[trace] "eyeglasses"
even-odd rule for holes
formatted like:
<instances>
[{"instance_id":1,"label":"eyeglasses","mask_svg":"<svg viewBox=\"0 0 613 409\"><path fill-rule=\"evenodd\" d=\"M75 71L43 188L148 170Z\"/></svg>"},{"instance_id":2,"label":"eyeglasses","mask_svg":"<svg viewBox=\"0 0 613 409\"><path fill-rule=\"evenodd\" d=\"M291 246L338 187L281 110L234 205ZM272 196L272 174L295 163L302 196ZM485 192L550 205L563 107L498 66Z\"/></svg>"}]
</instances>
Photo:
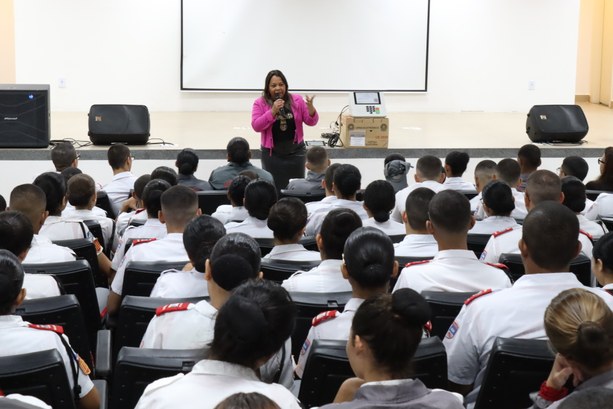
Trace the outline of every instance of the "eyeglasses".
<instances>
[{"instance_id":1,"label":"eyeglasses","mask_svg":"<svg viewBox=\"0 0 613 409\"><path fill-rule=\"evenodd\" d=\"M606 162L600 158L598 160L598 164L606 164Z\"/></svg>"}]
</instances>

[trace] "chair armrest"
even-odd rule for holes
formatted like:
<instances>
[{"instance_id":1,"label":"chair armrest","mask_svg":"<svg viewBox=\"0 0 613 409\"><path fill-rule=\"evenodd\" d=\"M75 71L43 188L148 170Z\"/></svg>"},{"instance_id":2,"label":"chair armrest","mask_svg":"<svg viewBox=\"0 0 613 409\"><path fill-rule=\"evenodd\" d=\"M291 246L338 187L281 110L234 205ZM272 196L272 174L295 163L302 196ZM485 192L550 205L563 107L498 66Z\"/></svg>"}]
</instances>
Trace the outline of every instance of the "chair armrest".
<instances>
[{"instance_id":1,"label":"chair armrest","mask_svg":"<svg viewBox=\"0 0 613 409\"><path fill-rule=\"evenodd\" d=\"M94 385L98 391L100 399L100 409L107 409L108 405L108 385L106 380L96 379L94 380L93 381Z\"/></svg>"},{"instance_id":2,"label":"chair armrest","mask_svg":"<svg viewBox=\"0 0 613 409\"><path fill-rule=\"evenodd\" d=\"M97 341L95 375L95 379L109 379L112 370L111 355L111 330L99 330L97 334Z\"/></svg>"}]
</instances>

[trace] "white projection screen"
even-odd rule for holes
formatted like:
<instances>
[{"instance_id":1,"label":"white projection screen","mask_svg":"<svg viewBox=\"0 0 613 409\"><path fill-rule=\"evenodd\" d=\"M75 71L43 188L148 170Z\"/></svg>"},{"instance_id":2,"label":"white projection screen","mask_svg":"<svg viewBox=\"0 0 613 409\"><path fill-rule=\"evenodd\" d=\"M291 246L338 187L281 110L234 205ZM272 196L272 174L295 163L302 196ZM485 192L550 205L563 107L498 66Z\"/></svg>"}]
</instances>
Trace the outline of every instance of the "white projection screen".
<instances>
[{"instance_id":1,"label":"white projection screen","mask_svg":"<svg viewBox=\"0 0 613 409\"><path fill-rule=\"evenodd\" d=\"M428 35L429 25L429 0L182 0L182 29L181 90L233 91L260 91L263 87L266 74L272 69L280 69L286 76L291 90L302 91L344 91L375 90L393 92L427 92Z\"/></svg>"}]
</instances>

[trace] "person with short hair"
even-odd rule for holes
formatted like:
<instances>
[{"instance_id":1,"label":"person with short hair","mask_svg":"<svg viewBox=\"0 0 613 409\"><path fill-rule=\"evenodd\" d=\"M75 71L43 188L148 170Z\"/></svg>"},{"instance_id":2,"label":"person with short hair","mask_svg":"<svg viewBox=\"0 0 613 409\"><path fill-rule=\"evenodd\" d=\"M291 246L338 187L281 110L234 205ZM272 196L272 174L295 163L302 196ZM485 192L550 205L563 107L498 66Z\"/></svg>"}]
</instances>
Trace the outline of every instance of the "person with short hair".
<instances>
[{"instance_id":1,"label":"person with short hair","mask_svg":"<svg viewBox=\"0 0 613 409\"><path fill-rule=\"evenodd\" d=\"M228 188L234 177L246 170L252 171L256 173L258 177L267 181L274 183L273 177L270 172L255 166L250 162L251 156L251 152L248 141L241 137L234 137L227 143L227 164L214 169L211 173L208 181L212 188L219 190Z\"/></svg>"},{"instance_id":2,"label":"person with short hair","mask_svg":"<svg viewBox=\"0 0 613 409\"><path fill-rule=\"evenodd\" d=\"M405 228L403 224L390 220L390 214L395 205L395 194L394 189L388 181L382 180L377 180L370 183L365 189L363 197L363 206L369 218L363 221L363 227L369 226L377 228L389 235L405 235Z\"/></svg>"},{"instance_id":3,"label":"person with short hair","mask_svg":"<svg viewBox=\"0 0 613 409\"><path fill-rule=\"evenodd\" d=\"M429 204L435 194L431 189L425 187L421 187L412 191L407 197L405 204L405 210L402 216L406 234L405 238L400 242L394 244L395 252L395 257L417 257L432 258L438 253L438 244L432 234L428 230L426 224L429 218L428 211Z\"/></svg>"},{"instance_id":4,"label":"person with short hair","mask_svg":"<svg viewBox=\"0 0 613 409\"><path fill-rule=\"evenodd\" d=\"M548 379L543 384L534 401L533 409L548 408L554 409L560 407L568 392L564 385L571 380L575 388L571 396L583 390L590 390L595 387L613 388L613 313L600 296L581 288L574 288L563 291L554 298L544 312L544 328L550 344L557 354Z\"/></svg>"},{"instance_id":5,"label":"person with short hair","mask_svg":"<svg viewBox=\"0 0 613 409\"><path fill-rule=\"evenodd\" d=\"M178 183L178 177L177 172L173 169L167 166L157 166L151 173L151 179L159 179L167 181L171 186L176 186Z\"/></svg>"},{"instance_id":6,"label":"person with short hair","mask_svg":"<svg viewBox=\"0 0 613 409\"><path fill-rule=\"evenodd\" d=\"M298 271L282 282L282 286L289 291L300 292L335 292L350 291L350 284L343 277L341 272L343 249L347 239L352 232L362 226L362 221L355 212L349 209L340 208L330 211L325 217L320 231L315 238L322 262L319 265L308 271Z\"/></svg>"},{"instance_id":7,"label":"person with short hair","mask_svg":"<svg viewBox=\"0 0 613 409\"><path fill-rule=\"evenodd\" d=\"M72 143L67 141L61 141L56 143L51 151L51 159L55 167L56 172L61 172L65 169L72 167L73 168L78 168L79 156L74 147Z\"/></svg>"},{"instance_id":8,"label":"person with short hair","mask_svg":"<svg viewBox=\"0 0 613 409\"><path fill-rule=\"evenodd\" d=\"M336 196L333 190L333 183L334 175L336 171L341 165L340 163L333 163L326 169L322 183L325 193L325 197L318 201L309 202L305 204L309 216L316 212L318 209L327 207L336 200Z\"/></svg>"},{"instance_id":9,"label":"person with short hair","mask_svg":"<svg viewBox=\"0 0 613 409\"><path fill-rule=\"evenodd\" d=\"M296 198L290 197L281 198L281 199L271 207L267 223L268 227L273 231L274 239L274 246L269 253L263 258L269 260L292 261L320 261L321 257L318 251L307 250L300 242L304 235L307 219L307 212L306 207L302 201Z\"/></svg>"},{"instance_id":10,"label":"person with short hair","mask_svg":"<svg viewBox=\"0 0 613 409\"><path fill-rule=\"evenodd\" d=\"M594 245L592 254L593 256L592 269L594 277L604 290L613 296L613 232L608 232L599 239Z\"/></svg>"},{"instance_id":11,"label":"person with short hair","mask_svg":"<svg viewBox=\"0 0 613 409\"><path fill-rule=\"evenodd\" d=\"M396 193L396 201L395 207L391 215L391 219L398 222L402 222L402 214L408 195L414 190L420 187L428 187L436 193L447 188L443 183L444 181L443 165L440 159L432 155L424 155L416 162L416 171L414 177L416 183L412 184L406 188L401 190Z\"/></svg>"},{"instance_id":12,"label":"person with short hair","mask_svg":"<svg viewBox=\"0 0 613 409\"><path fill-rule=\"evenodd\" d=\"M482 206L487 217L482 220L476 221L475 225L469 230L469 234L493 234L496 232L505 230L509 228L516 228L519 224L511 215L515 207L515 200L511 188L505 183L501 181L493 180L484 187L482 194Z\"/></svg>"},{"instance_id":13,"label":"person with short hair","mask_svg":"<svg viewBox=\"0 0 613 409\"><path fill-rule=\"evenodd\" d=\"M395 193L407 187L408 187L407 178L408 173L413 166L408 162L404 156L398 153L391 153L384 158L384 177L393 187Z\"/></svg>"},{"instance_id":14,"label":"person with short hair","mask_svg":"<svg viewBox=\"0 0 613 409\"><path fill-rule=\"evenodd\" d=\"M178 184L184 185L191 188L196 191L200 191L213 190L209 182L196 178L193 174L197 171L199 158L195 151L189 148L186 148L178 153L175 165L178 170L178 176L177 178Z\"/></svg>"},{"instance_id":15,"label":"person with short hair","mask_svg":"<svg viewBox=\"0 0 613 409\"><path fill-rule=\"evenodd\" d=\"M125 144L112 144L107 151L107 158L113 172L113 177L111 181L102 188L107 194L115 214L118 214L124 202L129 199L131 190L133 189L136 178L131 172L133 160L130 150Z\"/></svg>"},{"instance_id":16,"label":"person with short hair","mask_svg":"<svg viewBox=\"0 0 613 409\"><path fill-rule=\"evenodd\" d=\"M218 404L214 409L281 409L276 403L267 397L257 392L252 392L250 393L237 393L228 397Z\"/></svg>"},{"instance_id":17,"label":"person with short hair","mask_svg":"<svg viewBox=\"0 0 613 409\"><path fill-rule=\"evenodd\" d=\"M603 290L583 286L574 274L569 272L570 261L578 255L581 248L581 242L577 239L579 234L579 223L575 214L559 202L545 201L533 208L524 221L523 230L519 242L519 246L525 270L525 274L518 279L511 288L494 291L483 291L466 303L448 331L443 341L448 356L448 377L452 389L467 395L465 401L469 408L473 407L482 382L491 349L496 337L536 339L545 339L546 335L542 318L549 303L560 291L571 288L584 288L602 297L609 306L613 306L613 298ZM533 173L527 185L530 193L530 181L535 177Z\"/></svg>"},{"instance_id":18,"label":"person with short hair","mask_svg":"<svg viewBox=\"0 0 613 409\"><path fill-rule=\"evenodd\" d=\"M307 173L306 178L302 178L290 179L286 189L303 193L310 193L320 195L325 193L322 184L326 170L330 164L330 162L325 148L321 146L311 146L306 152L306 165Z\"/></svg>"},{"instance_id":19,"label":"person with short hair","mask_svg":"<svg viewBox=\"0 0 613 409\"><path fill-rule=\"evenodd\" d=\"M300 353L299 359L295 371L298 376L302 378L312 343L317 339L348 340L350 335L351 322L358 308L365 300L389 291L389 283L391 279L396 277L398 273L398 262L394 260L394 249L390 238L384 233L374 227L359 227L352 232L344 243L343 253L344 257L341 266L342 277L349 283L352 294L352 298L347 302L342 313L333 310L322 313L315 318ZM294 291L302 291L300 288Z\"/></svg>"},{"instance_id":20,"label":"person with short hair","mask_svg":"<svg viewBox=\"0 0 613 409\"><path fill-rule=\"evenodd\" d=\"M87 365L70 346L70 342L60 326L50 325L39 326L24 321L19 315L15 315L15 309L21 305L25 298L27 291L23 286L25 273L21 264L16 256L7 250L0 250L0 342L2 346L0 350L0 356L5 357L48 350L56 350L62 358L71 392L74 391L75 405L80 409L98 409L100 405L100 398L97 390L89 376L90 370Z\"/></svg>"},{"instance_id":21,"label":"person with short hair","mask_svg":"<svg viewBox=\"0 0 613 409\"><path fill-rule=\"evenodd\" d=\"M515 207L510 216L518 220L523 220L527 213L525 202L525 194L516 189L520 182L521 168L515 159L505 158L498 162L495 167L495 179L508 185L511 189L512 194L514 198ZM482 220L487 217L483 208L481 199L475 211L475 218L478 220Z\"/></svg>"},{"instance_id":22,"label":"person with short hair","mask_svg":"<svg viewBox=\"0 0 613 409\"><path fill-rule=\"evenodd\" d=\"M536 171L541 164L541 152L538 146L531 144L525 144L518 150L517 161L521 168L520 181L519 185L517 187L517 191L524 192L526 188L528 179L532 173Z\"/></svg>"},{"instance_id":23,"label":"person with short hair","mask_svg":"<svg viewBox=\"0 0 613 409\"><path fill-rule=\"evenodd\" d=\"M282 408L299 409L300 405L292 393L284 387L275 383L269 384L261 381L256 372L259 367L277 353L290 337L293 329L296 312L296 308L287 292L279 286L265 280L250 280L236 288L230 297L220 309L215 319L214 336L210 346L209 358L196 363L190 373L177 375L171 378L163 378L147 386L135 409L156 408L160 409L181 407L186 409L195 408L202 409L213 408L224 399L237 392L259 392L270 398Z\"/></svg>"},{"instance_id":24,"label":"person with short hair","mask_svg":"<svg viewBox=\"0 0 613 409\"><path fill-rule=\"evenodd\" d=\"M592 238L593 240L597 240L605 234L609 230L604 225L588 219L581 213L585 210L587 197L585 185L577 178L573 176L567 176L561 179L562 184L561 188L564 195L563 204L576 213L579 220L581 231L588 233Z\"/></svg>"},{"instance_id":25,"label":"person with short hair","mask_svg":"<svg viewBox=\"0 0 613 409\"><path fill-rule=\"evenodd\" d=\"M446 177L444 184L448 189L463 191L475 191L475 186L472 184L463 180L461 175L466 171L467 165L470 159L468 153L461 151L451 151L446 155L444 166Z\"/></svg>"},{"instance_id":26,"label":"person with short hair","mask_svg":"<svg viewBox=\"0 0 613 409\"><path fill-rule=\"evenodd\" d=\"M271 207L277 202L277 190L273 184L265 180L256 180L251 182L245 187L244 201L244 205L248 212L249 216L242 222L228 222L225 226L228 233L237 232L245 233L255 238L268 238L272 239L274 237L273 232L267 225L267 221Z\"/></svg>"},{"instance_id":27,"label":"person with short hair","mask_svg":"<svg viewBox=\"0 0 613 409\"><path fill-rule=\"evenodd\" d=\"M572 176L576 177L583 182L589 170L589 166L586 160L579 156L569 156L564 158L560 168L559 169L559 174L560 178L567 176Z\"/></svg>"},{"instance_id":28,"label":"person with short hair","mask_svg":"<svg viewBox=\"0 0 613 409\"><path fill-rule=\"evenodd\" d=\"M475 188L478 194L470 200L471 206L471 210L475 216L478 221L480 219L476 213L478 208L482 202L482 191L486 184L495 178L495 174L496 162L489 160L483 160L478 163L475 168L474 173Z\"/></svg>"},{"instance_id":29,"label":"person with short hair","mask_svg":"<svg viewBox=\"0 0 613 409\"><path fill-rule=\"evenodd\" d=\"M116 241L119 242L119 238L123 235L126 229L133 221L145 223L148 217L145 207L142 202L144 188L151 179L150 173L138 177L134 183L134 189L130 198L123 203L120 214L116 217Z\"/></svg>"},{"instance_id":30,"label":"person with short hair","mask_svg":"<svg viewBox=\"0 0 613 409\"><path fill-rule=\"evenodd\" d=\"M238 175L233 178L228 188L227 196L231 204L225 204L218 206L216 210L211 216L217 219L224 224L231 222L242 222L250 215L244 205L245 190L247 186L253 179L245 175Z\"/></svg>"},{"instance_id":31,"label":"person with short hair","mask_svg":"<svg viewBox=\"0 0 613 409\"><path fill-rule=\"evenodd\" d=\"M425 299L418 293L410 289L403 289L393 294L382 294L366 300L360 306L353 317L350 335L346 347L349 361L357 378L350 378L342 384L333 404L323 405L321 409L361 409L380 408L463 409L463 396L440 389L430 390L418 379L411 379L413 357L422 339L424 328L431 318L431 310Z\"/></svg>"},{"instance_id":32,"label":"person with short hair","mask_svg":"<svg viewBox=\"0 0 613 409\"><path fill-rule=\"evenodd\" d=\"M433 235L438 244L439 251L432 260L410 263L402 270L394 288L394 292L404 288L411 288L418 292L429 291L463 292L478 291L484 288L489 287L497 289L511 287L511 281L503 270L480 262L472 251L467 249L467 233L475 222L470 212L470 205L468 200L463 194L451 189L438 192L430 202L428 210L429 219L426 223L427 230Z\"/></svg>"}]
</instances>

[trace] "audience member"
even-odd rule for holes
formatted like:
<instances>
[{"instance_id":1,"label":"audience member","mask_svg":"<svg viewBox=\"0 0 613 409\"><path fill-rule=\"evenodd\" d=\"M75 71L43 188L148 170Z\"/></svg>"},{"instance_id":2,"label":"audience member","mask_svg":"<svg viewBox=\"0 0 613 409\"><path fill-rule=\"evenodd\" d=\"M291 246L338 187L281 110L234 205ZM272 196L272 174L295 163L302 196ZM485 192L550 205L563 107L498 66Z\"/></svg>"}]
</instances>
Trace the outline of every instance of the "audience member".
<instances>
[{"instance_id":1,"label":"audience member","mask_svg":"<svg viewBox=\"0 0 613 409\"><path fill-rule=\"evenodd\" d=\"M107 152L108 162L113 172L113 177L111 181L102 188L107 194L112 206L114 212L118 215L124 201L129 199L131 190L133 189L136 178L131 172L133 159L129 148L123 144L115 144L110 146Z\"/></svg>"},{"instance_id":2,"label":"audience member","mask_svg":"<svg viewBox=\"0 0 613 409\"><path fill-rule=\"evenodd\" d=\"M525 191L528 178L532 173L536 171L541 164L541 152L537 145L531 144L525 144L519 150L517 156L517 161L520 166L521 171L520 174L520 182L517 187L518 191L523 192Z\"/></svg>"},{"instance_id":3,"label":"audience member","mask_svg":"<svg viewBox=\"0 0 613 409\"><path fill-rule=\"evenodd\" d=\"M71 142L61 141L56 143L51 151L51 159L55 167L56 172L62 172L64 169L72 167L73 168L78 168L78 164L79 156Z\"/></svg>"},{"instance_id":4,"label":"audience member","mask_svg":"<svg viewBox=\"0 0 613 409\"><path fill-rule=\"evenodd\" d=\"M591 387L574 393L560 403L559 408L562 409L604 409L608 407L613 400L613 390L605 387Z\"/></svg>"},{"instance_id":5,"label":"audience member","mask_svg":"<svg viewBox=\"0 0 613 409\"><path fill-rule=\"evenodd\" d=\"M413 166L407 162L404 156L398 153L393 153L386 156L384 160L384 177L393 187L395 193L407 187L408 187L407 178L408 173Z\"/></svg>"},{"instance_id":6,"label":"audience member","mask_svg":"<svg viewBox=\"0 0 613 409\"><path fill-rule=\"evenodd\" d=\"M124 202L121 209L121 213L117 216L116 223L116 240L122 236L127 228L132 222L132 221L144 223L147 219L147 212L142 202L143 192L145 187L152 178L149 174L139 176L134 183L134 189L130 198Z\"/></svg>"},{"instance_id":7,"label":"audience member","mask_svg":"<svg viewBox=\"0 0 613 409\"><path fill-rule=\"evenodd\" d=\"M197 171L199 158L193 149L186 148L178 153L175 165L178 169L178 184L184 185L191 188L196 191L201 191L212 190L211 186L207 181L201 180L195 177L194 174Z\"/></svg>"},{"instance_id":8,"label":"audience member","mask_svg":"<svg viewBox=\"0 0 613 409\"><path fill-rule=\"evenodd\" d=\"M365 190L363 195L364 199L363 206L369 218L363 221L363 227L369 226L377 228L389 235L405 235L405 228L403 224L390 220L390 214L395 205L395 193L391 184L384 180L377 180L370 183Z\"/></svg>"},{"instance_id":9,"label":"audience member","mask_svg":"<svg viewBox=\"0 0 613 409\"><path fill-rule=\"evenodd\" d=\"M309 202L305 204L307 208L307 212L309 216L316 212L320 208L330 207L330 204L336 200L336 196L333 190L333 183L334 175L336 171L341 164L339 163L333 163L326 169L322 183L325 192L325 196L322 200L318 201Z\"/></svg>"},{"instance_id":10,"label":"audience member","mask_svg":"<svg viewBox=\"0 0 613 409\"><path fill-rule=\"evenodd\" d=\"M261 178L274 184L273 176L267 171L252 165L250 161L251 157L251 153L248 141L241 137L234 137L227 143L227 158L228 164L217 168L212 171L209 180L210 185L215 189L227 189L234 177L244 170L249 170L254 172Z\"/></svg>"},{"instance_id":11,"label":"audience member","mask_svg":"<svg viewBox=\"0 0 613 409\"><path fill-rule=\"evenodd\" d=\"M0 196L0 212L6 211L7 209L7 203L5 198L1 195Z\"/></svg>"},{"instance_id":12,"label":"audience member","mask_svg":"<svg viewBox=\"0 0 613 409\"><path fill-rule=\"evenodd\" d=\"M561 179L562 184L561 187L564 198L562 203L571 210L576 213L580 224L580 230L590 235L593 240L597 240L601 237L608 231L605 226L594 221L589 220L583 215L580 213L585 209L587 197L585 185L577 178L573 176L568 176Z\"/></svg>"},{"instance_id":13,"label":"audience member","mask_svg":"<svg viewBox=\"0 0 613 409\"><path fill-rule=\"evenodd\" d=\"M211 216L219 220L224 224L231 222L243 222L249 215L247 210L244 206L244 200L245 190L247 186L252 180L250 177L243 175L238 175L233 178L228 188L227 196L230 202L230 205L220 205L217 209Z\"/></svg>"},{"instance_id":14,"label":"audience member","mask_svg":"<svg viewBox=\"0 0 613 409\"><path fill-rule=\"evenodd\" d=\"M394 288L394 292L404 288L411 288L418 292L428 291L469 292L482 290L485 286L497 289L510 287L511 283L505 272L495 267L480 262L472 251L467 249L467 233L475 222L470 212L470 205L468 200L462 193L449 189L438 193L431 199L428 210L429 219L426 223L427 229L434 237L438 244L439 251L432 260L410 263L403 269Z\"/></svg>"},{"instance_id":15,"label":"audience member","mask_svg":"<svg viewBox=\"0 0 613 409\"><path fill-rule=\"evenodd\" d=\"M594 245L592 254L593 256L592 271L594 276L603 289L613 295L613 232L609 232L600 238Z\"/></svg>"},{"instance_id":16,"label":"audience member","mask_svg":"<svg viewBox=\"0 0 613 409\"><path fill-rule=\"evenodd\" d=\"M452 151L447 154L445 160L444 169L446 176L444 184L448 189L463 191L474 191L476 187L472 184L463 180L462 176L466 170L470 157L466 152L456 151Z\"/></svg>"},{"instance_id":17,"label":"audience member","mask_svg":"<svg viewBox=\"0 0 613 409\"><path fill-rule=\"evenodd\" d=\"M438 244L432 234L428 232L426 225L429 218L428 213L429 204L435 194L431 189L424 187L413 190L408 196L405 203L405 210L402 216L405 228L406 235L402 242L394 244L396 257L419 257L430 258L435 256L438 251Z\"/></svg>"},{"instance_id":18,"label":"audience member","mask_svg":"<svg viewBox=\"0 0 613 409\"><path fill-rule=\"evenodd\" d=\"M577 178L583 182L589 170L589 166L585 159L579 156L569 156L564 158L561 166L559 169L559 174L560 178L567 176L573 176Z\"/></svg>"},{"instance_id":19,"label":"audience member","mask_svg":"<svg viewBox=\"0 0 613 409\"><path fill-rule=\"evenodd\" d=\"M256 180L250 182L245 189L244 198L244 205L249 215L243 222L229 222L225 226L228 233L235 232L240 232L245 233L255 238L273 238L273 233L267 225L267 219L271 208L277 201L277 191L274 185L266 180Z\"/></svg>"},{"instance_id":20,"label":"audience member","mask_svg":"<svg viewBox=\"0 0 613 409\"><path fill-rule=\"evenodd\" d=\"M482 191L486 184L495 178L496 161L488 160L482 160L476 165L474 173L475 187L478 195L470 199L471 210L475 215L478 221L480 219L476 213L478 208L482 202Z\"/></svg>"},{"instance_id":21,"label":"audience member","mask_svg":"<svg viewBox=\"0 0 613 409\"><path fill-rule=\"evenodd\" d=\"M603 156L598 159L600 175L596 180L591 181L586 184L586 189L591 190L596 190L613 191L613 147L607 147L604 151Z\"/></svg>"},{"instance_id":22,"label":"audience member","mask_svg":"<svg viewBox=\"0 0 613 409\"><path fill-rule=\"evenodd\" d=\"M213 409L281 409L276 403L267 397L257 392L253 392L249 393L236 393L223 400Z\"/></svg>"},{"instance_id":23,"label":"audience member","mask_svg":"<svg viewBox=\"0 0 613 409\"><path fill-rule=\"evenodd\" d=\"M178 183L178 177L177 172L173 169L169 167L165 166L158 166L152 171L151 176L151 180L155 179L159 179L167 181L171 186L176 186Z\"/></svg>"},{"instance_id":24,"label":"audience member","mask_svg":"<svg viewBox=\"0 0 613 409\"><path fill-rule=\"evenodd\" d=\"M521 169L516 160L508 158L502 160L496 165L495 172L495 179L505 183L510 186L514 199L515 207L510 216L518 220L523 220L527 213L525 202L524 193L517 190L520 180ZM482 205L480 203L475 212L475 216L477 220L481 220L487 217Z\"/></svg>"},{"instance_id":25,"label":"audience member","mask_svg":"<svg viewBox=\"0 0 613 409\"><path fill-rule=\"evenodd\" d=\"M511 188L505 183L501 181L493 180L486 185L482 192L482 207L486 216L483 220L477 221L468 234L492 234L496 232L518 227L518 223L511 215L515 207L515 200Z\"/></svg>"},{"instance_id":26,"label":"audience member","mask_svg":"<svg viewBox=\"0 0 613 409\"><path fill-rule=\"evenodd\" d=\"M320 146L311 146L306 153L306 163L307 173L306 178L290 179L286 189L304 193L309 193L317 195L320 195L325 193L322 183L326 170L330 164L325 147Z\"/></svg>"}]
</instances>

